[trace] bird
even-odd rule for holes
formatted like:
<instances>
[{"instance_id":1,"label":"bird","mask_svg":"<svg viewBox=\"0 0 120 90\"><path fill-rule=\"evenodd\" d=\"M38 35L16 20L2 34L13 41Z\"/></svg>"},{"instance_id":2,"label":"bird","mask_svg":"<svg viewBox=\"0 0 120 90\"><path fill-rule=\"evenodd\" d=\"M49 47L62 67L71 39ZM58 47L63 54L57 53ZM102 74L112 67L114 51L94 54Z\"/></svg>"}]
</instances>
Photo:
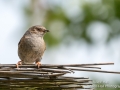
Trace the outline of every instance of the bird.
<instances>
[{"instance_id":1,"label":"bird","mask_svg":"<svg viewBox=\"0 0 120 90\"><path fill-rule=\"evenodd\" d=\"M33 26L28 29L20 40L18 44L18 55L20 59L20 62L19 60L17 64L16 65L18 69L19 67L19 65L29 64L33 64L35 61L35 63L38 67L38 69L41 65L41 60L44 53L46 49L46 45L44 39L43 40L44 35L48 32L51 32L48 30L43 26L39 25L34 25L36 26Z\"/></svg>"}]
</instances>

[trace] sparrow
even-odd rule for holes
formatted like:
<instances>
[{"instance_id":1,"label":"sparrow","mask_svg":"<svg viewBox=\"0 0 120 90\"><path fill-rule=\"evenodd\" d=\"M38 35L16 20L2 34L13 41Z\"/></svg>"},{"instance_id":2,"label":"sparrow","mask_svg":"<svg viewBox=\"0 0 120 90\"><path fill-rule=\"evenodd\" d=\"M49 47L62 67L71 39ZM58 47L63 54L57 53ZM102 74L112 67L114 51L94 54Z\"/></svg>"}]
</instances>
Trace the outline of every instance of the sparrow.
<instances>
[{"instance_id":1,"label":"sparrow","mask_svg":"<svg viewBox=\"0 0 120 90\"><path fill-rule=\"evenodd\" d=\"M36 25L34 26L33 26L28 29L20 40L18 44L18 55L21 60L21 62L20 60L17 64L16 63L17 69L19 65L26 64L33 64L35 61L35 63L38 67L39 68L41 64L41 60L44 53L46 49L46 46L43 38L46 33L50 31L48 30L44 27L40 25Z\"/></svg>"}]
</instances>

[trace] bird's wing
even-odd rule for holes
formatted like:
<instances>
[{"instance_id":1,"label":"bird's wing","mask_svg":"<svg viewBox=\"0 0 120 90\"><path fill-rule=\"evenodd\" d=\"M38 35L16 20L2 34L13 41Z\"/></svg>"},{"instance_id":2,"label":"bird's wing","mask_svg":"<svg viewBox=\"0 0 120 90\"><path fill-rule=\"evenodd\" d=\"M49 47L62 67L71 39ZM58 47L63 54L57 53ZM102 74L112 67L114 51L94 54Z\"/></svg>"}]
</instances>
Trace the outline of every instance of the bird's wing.
<instances>
[{"instance_id":1,"label":"bird's wing","mask_svg":"<svg viewBox=\"0 0 120 90\"><path fill-rule=\"evenodd\" d=\"M23 41L24 41L25 36L23 36L20 40L18 44L18 47L22 42Z\"/></svg>"},{"instance_id":2,"label":"bird's wing","mask_svg":"<svg viewBox=\"0 0 120 90\"><path fill-rule=\"evenodd\" d=\"M18 44L18 47L20 45L23 38L21 38Z\"/></svg>"},{"instance_id":3,"label":"bird's wing","mask_svg":"<svg viewBox=\"0 0 120 90\"><path fill-rule=\"evenodd\" d=\"M22 41L23 43L25 38L30 38L30 36L29 35L25 36L25 34L20 40L18 44L19 47L22 43Z\"/></svg>"}]
</instances>

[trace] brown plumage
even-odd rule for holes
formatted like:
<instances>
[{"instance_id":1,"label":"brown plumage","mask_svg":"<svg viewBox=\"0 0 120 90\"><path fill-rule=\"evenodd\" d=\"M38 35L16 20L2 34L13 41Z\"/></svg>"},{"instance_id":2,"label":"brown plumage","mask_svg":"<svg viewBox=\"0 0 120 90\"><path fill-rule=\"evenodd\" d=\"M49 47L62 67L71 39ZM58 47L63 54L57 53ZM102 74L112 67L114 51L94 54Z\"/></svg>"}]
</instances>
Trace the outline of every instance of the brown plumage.
<instances>
[{"instance_id":1,"label":"brown plumage","mask_svg":"<svg viewBox=\"0 0 120 90\"><path fill-rule=\"evenodd\" d=\"M50 30L46 30L46 28L42 26L39 25L33 26L27 30L21 39L18 45L18 55L21 60L21 62L20 60L17 64L17 68L19 64L31 64L35 62L38 66L39 67L41 63L40 62L44 53L44 52L46 48L46 47L43 37L47 31L48 33L49 31Z\"/></svg>"}]
</instances>

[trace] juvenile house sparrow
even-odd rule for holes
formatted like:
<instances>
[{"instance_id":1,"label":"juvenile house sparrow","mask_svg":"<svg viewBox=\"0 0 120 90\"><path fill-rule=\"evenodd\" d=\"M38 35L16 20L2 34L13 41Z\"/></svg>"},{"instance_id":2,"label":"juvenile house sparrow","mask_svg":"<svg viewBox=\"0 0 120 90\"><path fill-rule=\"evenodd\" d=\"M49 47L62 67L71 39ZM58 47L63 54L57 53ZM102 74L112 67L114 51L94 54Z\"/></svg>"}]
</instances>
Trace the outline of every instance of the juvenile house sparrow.
<instances>
[{"instance_id":1,"label":"juvenile house sparrow","mask_svg":"<svg viewBox=\"0 0 120 90\"><path fill-rule=\"evenodd\" d=\"M18 69L18 65L25 64L33 64L35 62L39 69L40 64L41 65L40 61L41 61L43 55L46 48L46 46L43 38L46 32L49 32L49 30L46 30L46 28L42 26L38 25L34 26L33 26L27 30L23 36L18 44L18 55L21 60L22 61L20 61L16 64Z\"/></svg>"}]
</instances>

